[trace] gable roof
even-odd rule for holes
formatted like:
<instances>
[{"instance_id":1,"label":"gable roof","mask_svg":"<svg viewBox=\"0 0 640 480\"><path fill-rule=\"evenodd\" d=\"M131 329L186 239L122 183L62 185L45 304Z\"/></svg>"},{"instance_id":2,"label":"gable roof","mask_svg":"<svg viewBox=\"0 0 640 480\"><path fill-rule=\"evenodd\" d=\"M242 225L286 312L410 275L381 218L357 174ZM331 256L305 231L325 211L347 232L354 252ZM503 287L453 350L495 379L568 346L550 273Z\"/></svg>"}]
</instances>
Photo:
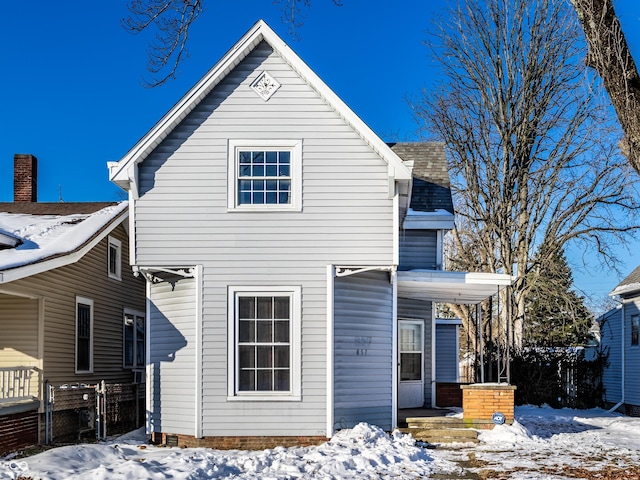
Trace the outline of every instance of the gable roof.
<instances>
[{"instance_id":1,"label":"gable roof","mask_svg":"<svg viewBox=\"0 0 640 480\"><path fill-rule=\"evenodd\" d=\"M640 294L640 266L639 266L631 272L626 278L622 280L610 294L610 296L619 295L628 295L634 293Z\"/></svg>"},{"instance_id":2,"label":"gable roof","mask_svg":"<svg viewBox=\"0 0 640 480\"><path fill-rule=\"evenodd\" d=\"M110 180L127 190L136 182L133 166L143 161L163 139L167 137L180 122L259 44L263 41L267 43L320 95L329 106L349 124L358 134L389 166L389 176L396 180L410 181L411 175L410 170L394 152L334 93L263 20L259 20L209 71L190 91L146 133L120 161L108 163Z\"/></svg>"},{"instance_id":3,"label":"gable roof","mask_svg":"<svg viewBox=\"0 0 640 480\"><path fill-rule=\"evenodd\" d=\"M444 210L452 214L454 213L446 155L445 144L441 142L402 142L389 144L392 150L404 161L413 163L413 182L409 207L415 212L434 212L438 210Z\"/></svg>"},{"instance_id":4,"label":"gable roof","mask_svg":"<svg viewBox=\"0 0 640 480\"><path fill-rule=\"evenodd\" d=\"M45 204L31 203L19 204L0 203L0 234L16 240L14 247L9 245L0 250L0 283L5 283L29 276L76 262L117 226L128 217L127 201L121 203L89 203Z\"/></svg>"}]
</instances>

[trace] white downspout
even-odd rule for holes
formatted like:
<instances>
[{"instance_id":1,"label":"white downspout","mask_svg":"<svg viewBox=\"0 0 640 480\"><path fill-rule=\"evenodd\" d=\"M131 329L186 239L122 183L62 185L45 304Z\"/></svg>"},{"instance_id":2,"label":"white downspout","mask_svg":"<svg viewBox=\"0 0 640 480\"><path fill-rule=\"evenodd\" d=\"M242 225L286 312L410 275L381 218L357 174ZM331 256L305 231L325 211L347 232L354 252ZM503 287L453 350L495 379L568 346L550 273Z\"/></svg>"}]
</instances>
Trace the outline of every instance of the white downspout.
<instances>
[{"instance_id":1,"label":"white downspout","mask_svg":"<svg viewBox=\"0 0 640 480\"><path fill-rule=\"evenodd\" d=\"M202 306L203 298L203 265L196 265L194 269L195 270L196 294L195 310L196 328L195 336L196 340L195 351L195 361L196 365L194 382L195 392L195 403L194 407L195 419L194 418L195 429L194 436L197 438L203 438L203 384L202 380L204 375L203 368L203 310Z\"/></svg>"},{"instance_id":2,"label":"white downspout","mask_svg":"<svg viewBox=\"0 0 640 480\"><path fill-rule=\"evenodd\" d=\"M398 352L398 319L397 312L398 308L397 295L397 269L395 266L390 273L390 278L392 286L392 414L391 423L393 428L397 428L398 424L397 420L398 416L398 367L399 363Z\"/></svg>"},{"instance_id":3,"label":"white downspout","mask_svg":"<svg viewBox=\"0 0 640 480\"><path fill-rule=\"evenodd\" d=\"M434 302L432 302L431 323L431 374L430 378L431 398L431 403L432 407L437 407L436 400L436 307Z\"/></svg>"},{"instance_id":4,"label":"white downspout","mask_svg":"<svg viewBox=\"0 0 640 480\"><path fill-rule=\"evenodd\" d=\"M155 413L152 409L153 404L152 393L152 383L154 383L153 375L157 373L153 371L151 363L151 327L150 322L151 302L150 298L151 292L151 283L145 275L146 294L145 319L145 353L146 375L145 383L146 391L146 435L152 435L154 430L153 427L154 424L153 417Z\"/></svg>"},{"instance_id":5,"label":"white downspout","mask_svg":"<svg viewBox=\"0 0 640 480\"><path fill-rule=\"evenodd\" d=\"M327 313L326 350L326 437L329 438L334 434L334 285L335 269L334 265L326 265L326 305Z\"/></svg>"}]
</instances>

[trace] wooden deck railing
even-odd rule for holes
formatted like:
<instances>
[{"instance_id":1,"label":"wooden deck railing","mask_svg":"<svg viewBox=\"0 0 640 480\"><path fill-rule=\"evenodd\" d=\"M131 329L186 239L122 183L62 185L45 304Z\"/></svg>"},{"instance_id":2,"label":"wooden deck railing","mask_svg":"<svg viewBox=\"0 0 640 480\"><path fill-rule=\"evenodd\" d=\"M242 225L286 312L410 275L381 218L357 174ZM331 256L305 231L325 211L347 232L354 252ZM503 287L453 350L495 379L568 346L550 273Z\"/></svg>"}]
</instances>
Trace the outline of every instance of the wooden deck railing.
<instances>
[{"instance_id":1,"label":"wooden deck railing","mask_svg":"<svg viewBox=\"0 0 640 480\"><path fill-rule=\"evenodd\" d=\"M11 402L31 399L38 396L38 369L35 367L0 367L0 404Z\"/></svg>"}]
</instances>

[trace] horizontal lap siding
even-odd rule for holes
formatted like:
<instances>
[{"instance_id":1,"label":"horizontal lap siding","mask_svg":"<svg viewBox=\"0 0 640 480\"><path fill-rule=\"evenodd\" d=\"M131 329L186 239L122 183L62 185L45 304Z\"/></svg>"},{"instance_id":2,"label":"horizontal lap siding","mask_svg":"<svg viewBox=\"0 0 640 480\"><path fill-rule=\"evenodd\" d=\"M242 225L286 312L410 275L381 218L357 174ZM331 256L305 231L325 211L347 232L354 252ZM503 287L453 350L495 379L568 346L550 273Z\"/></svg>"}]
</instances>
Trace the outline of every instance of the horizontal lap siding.
<instances>
[{"instance_id":1,"label":"horizontal lap siding","mask_svg":"<svg viewBox=\"0 0 640 480\"><path fill-rule=\"evenodd\" d=\"M27 366L40 366L40 360L38 356L38 300L35 300L0 294L0 327L2 331L0 338L0 366L4 367Z\"/></svg>"},{"instance_id":2,"label":"horizontal lap siding","mask_svg":"<svg viewBox=\"0 0 640 480\"><path fill-rule=\"evenodd\" d=\"M437 246L437 234L435 231L419 230L401 230L399 241L400 245L399 258L399 270L428 269L430 270L437 269L437 256L436 252Z\"/></svg>"},{"instance_id":3,"label":"horizontal lap siding","mask_svg":"<svg viewBox=\"0 0 640 480\"><path fill-rule=\"evenodd\" d=\"M119 226L110 234L122 242L122 282L108 277L107 254L108 239L104 239L76 263L12 282L6 285L6 289L44 298L44 340L43 379L55 384L74 383L92 383L99 380L110 382L131 382L133 377L130 369L123 369L123 309L128 308L145 312L145 285L143 279L134 277L128 264L128 238L123 227ZM92 299L94 303L93 360L94 374L75 374L75 321L76 295ZM37 328L31 333L37 337Z\"/></svg>"},{"instance_id":4,"label":"horizontal lap siding","mask_svg":"<svg viewBox=\"0 0 640 480\"><path fill-rule=\"evenodd\" d=\"M432 405L432 397L431 384L434 380L434 376L432 370L432 344L432 303L423 301L398 298L398 310L397 314L399 319L422 319L425 321L424 330L424 337L425 341L424 350L424 368L425 376L424 381L425 393L425 405L429 406Z\"/></svg>"},{"instance_id":5,"label":"horizontal lap siding","mask_svg":"<svg viewBox=\"0 0 640 480\"><path fill-rule=\"evenodd\" d=\"M194 279L185 279L177 282L174 286L167 282L151 285L150 311L151 377L152 419L153 430L157 432L168 432L193 435L195 433L196 357L196 292Z\"/></svg>"},{"instance_id":6,"label":"horizontal lap siding","mask_svg":"<svg viewBox=\"0 0 640 480\"><path fill-rule=\"evenodd\" d=\"M388 197L388 167L340 117L269 48L262 44L236 68L157 148L140 166L141 195L135 206L138 263L144 265L203 265L203 435L315 435L324 433L326 405L326 264L388 264L393 260L392 202ZM228 285L298 285L302 291L302 402L227 402L227 289ZM227 212L227 145L229 139L255 140L271 139L302 140L302 212ZM283 86L265 103L248 85L265 69Z\"/></svg>"},{"instance_id":7,"label":"horizontal lap siding","mask_svg":"<svg viewBox=\"0 0 640 480\"><path fill-rule=\"evenodd\" d=\"M459 363L457 344L458 329L456 325L446 325L436 325L436 370L435 381L440 382L458 382L458 361Z\"/></svg>"},{"instance_id":8,"label":"horizontal lap siding","mask_svg":"<svg viewBox=\"0 0 640 480\"><path fill-rule=\"evenodd\" d=\"M608 315L601 327L601 344L603 349L608 352L608 364L603 373L603 384L605 391L605 401L615 404L619 402L622 398L622 390L621 386L622 378L622 342L621 338L622 332L622 311L619 309Z\"/></svg>"},{"instance_id":9,"label":"horizontal lap siding","mask_svg":"<svg viewBox=\"0 0 640 480\"><path fill-rule=\"evenodd\" d=\"M392 291L388 273L384 272L376 272L349 276L335 279L334 324L334 406L334 429L351 427L360 422L372 423L386 429L391 429L393 370L392 318Z\"/></svg>"},{"instance_id":10,"label":"horizontal lap siding","mask_svg":"<svg viewBox=\"0 0 640 480\"><path fill-rule=\"evenodd\" d=\"M640 365L640 345L631 346L631 316L640 314L640 298L625 305L624 309L625 315L625 343L626 347L625 370L625 403L640 406L640 376L638 373L638 365Z\"/></svg>"}]
</instances>

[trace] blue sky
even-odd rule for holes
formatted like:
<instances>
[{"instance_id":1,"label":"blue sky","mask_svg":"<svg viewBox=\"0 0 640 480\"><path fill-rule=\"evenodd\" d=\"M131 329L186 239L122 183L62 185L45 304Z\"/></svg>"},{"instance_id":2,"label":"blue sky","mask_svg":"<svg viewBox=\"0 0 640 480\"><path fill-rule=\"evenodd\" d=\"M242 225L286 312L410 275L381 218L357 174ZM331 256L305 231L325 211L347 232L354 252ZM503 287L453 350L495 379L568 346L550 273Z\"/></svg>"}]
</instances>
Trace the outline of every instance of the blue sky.
<instances>
[{"instance_id":1,"label":"blue sky","mask_svg":"<svg viewBox=\"0 0 640 480\"><path fill-rule=\"evenodd\" d=\"M4 74L0 79L0 201L13 201L13 153L32 153L39 158L38 196L40 201L110 201L124 198L119 188L108 182L106 162L120 159L187 90L260 18L264 19L333 90L384 140L417 140L416 126L404 98L432 86L437 77L423 42L433 17L444 5L444 1L412 0L343 0L343 7L334 7L332 0L315 0L297 41L287 34L287 26L280 22L281 12L270 0L209 0L191 35L188 60L181 66L179 78L160 88L146 89L140 85L145 72L147 37L130 35L120 27L120 20L127 15L126 0L80 1L33 0L29 2L5 2L0 20L0 41ZM640 8L635 0L613 0L636 59L640 62ZM597 271L592 275L575 272L577 288L598 295L608 293L620 279L614 273ZM640 261L640 253L632 256L621 250L621 258L627 261L621 270L627 275ZM640 252L640 242L631 249Z\"/></svg>"}]
</instances>

